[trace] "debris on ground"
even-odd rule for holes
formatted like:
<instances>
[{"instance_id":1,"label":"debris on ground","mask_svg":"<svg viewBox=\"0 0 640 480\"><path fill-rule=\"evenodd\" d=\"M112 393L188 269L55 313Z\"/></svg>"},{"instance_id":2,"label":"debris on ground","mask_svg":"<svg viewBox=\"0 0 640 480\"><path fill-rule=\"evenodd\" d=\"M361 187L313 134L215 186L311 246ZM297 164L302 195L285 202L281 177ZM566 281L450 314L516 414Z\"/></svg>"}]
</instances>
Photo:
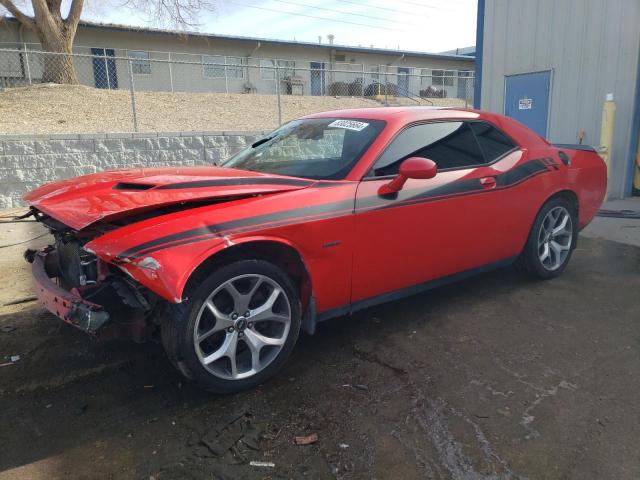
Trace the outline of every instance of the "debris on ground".
<instances>
[{"instance_id":1,"label":"debris on ground","mask_svg":"<svg viewBox=\"0 0 640 480\"><path fill-rule=\"evenodd\" d=\"M318 441L318 437L317 433L313 433L305 436L296 436L294 440L296 445L309 445L317 442Z\"/></svg>"},{"instance_id":2,"label":"debris on ground","mask_svg":"<svg viewBox=\"0 0 640 480\"><path fill-rule=\"evenodd\" d=\"M366 391L369 389L367 385L361 384L343 384L342 387L347 388L352 388L360 390Z\"/></svg>"},{"instance_id":3,"label":"debris on ground","mask_svg":"<svg viewBox=\"0 0 640 480\"><path fill-rule=\"evenodd\" d=\"M20 355L7 355L4 359L9 361L2 363L0 363L0 367L3 367L13 365L20 361L21 357Z\"/></svg>"},{"instance_id":4,"label":"debris on ground","mask_svg":"<svg viewBox=\"0 0 640 480\"><path fill-rule=\"evenodd\" d=\"M18 328L13 325L2 325L4 326L0 326L0 332L5 333L9 333L17 329L15 328Z\"/></svg>"},{"instance_id":5,"label":"debris on ground","mask_svg":"<svg viewBox=\"0 0 640 480\"><path fill-rule=\"evenodd\" d=\"M233 449L240 442L251 450L260 450L260 444L261 432L256 426L251 423L251 419L249 414L245 413L239 416L236 416L221 427L210 429L201 437L199 443L208 449L211 455L216 458L220 458Z\"/></svg>"},{"instance_id":6,"label":"debris on ground","mask_svg":"<svg viewBox=\"0 0 640 480\"><path fill-rule=\"evenodd\" d=\"M260 467L269 467L274 468L275 466L276 465L272 462L256 461L251 461L250 464L251 466Z\"/></svg>"}]
</instances>

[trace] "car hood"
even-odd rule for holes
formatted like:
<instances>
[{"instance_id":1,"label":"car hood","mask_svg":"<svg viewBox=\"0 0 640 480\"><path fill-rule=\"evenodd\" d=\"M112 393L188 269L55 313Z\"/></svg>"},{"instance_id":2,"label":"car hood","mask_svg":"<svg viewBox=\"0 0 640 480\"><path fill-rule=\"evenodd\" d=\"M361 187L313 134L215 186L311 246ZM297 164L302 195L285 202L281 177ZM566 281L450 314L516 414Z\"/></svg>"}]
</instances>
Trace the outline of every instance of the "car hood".
<instances>
[{"instance_id":1,"label":"car hood","mask_svg":"<svg viewBox=\"0 0 640 480\"><path fill-rule=\"evenodd\" d=\"M253 172L220 167L188 167L120 170L87 175L46 184L26 194L23 199L31 206L76 230L81 229L99 220L111 217L119 217L154 208L183 203L220 199L234 199L249 196L302 189L316 183L312 180Z\"/></svg>"}]
</instances>

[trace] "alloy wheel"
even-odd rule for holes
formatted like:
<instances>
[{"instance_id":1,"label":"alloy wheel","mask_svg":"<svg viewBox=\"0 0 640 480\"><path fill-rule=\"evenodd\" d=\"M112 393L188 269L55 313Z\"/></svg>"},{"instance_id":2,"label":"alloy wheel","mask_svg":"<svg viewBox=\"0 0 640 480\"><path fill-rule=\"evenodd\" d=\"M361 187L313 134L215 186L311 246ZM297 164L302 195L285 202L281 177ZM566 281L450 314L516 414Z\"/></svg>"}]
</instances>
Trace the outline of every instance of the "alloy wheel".
<instances>
[{"instance_id":1,"label":"alloy wheel","mask_svg":"<svg viewBox=\"0 0 640 480\"><path fill-rule=\"evenodd\" d=\"M538 253L539 259L544 268L550 271L556 270L562 266L569 255L572 243L573 233L573 228L571 216L567 209L562 206L558 206L551 209L545 216L542 222L538 236Z\"/></svg>"},{"instance_id":2,"label":"alloy wheel","mask_svg":"<svg viewBox=\"0 0 640 480\"><path fill-rule=\"evenodd\" d=\"M265 369L278 355L286 342L291 325L292 314L289 299L283 287L270 277L259 274L245 274L229 279L217 287L202 304L195 322L193 338L196 353L202 365L215 376L228 380L236 380L250 377Z\"/></svg>"}]
</instances>

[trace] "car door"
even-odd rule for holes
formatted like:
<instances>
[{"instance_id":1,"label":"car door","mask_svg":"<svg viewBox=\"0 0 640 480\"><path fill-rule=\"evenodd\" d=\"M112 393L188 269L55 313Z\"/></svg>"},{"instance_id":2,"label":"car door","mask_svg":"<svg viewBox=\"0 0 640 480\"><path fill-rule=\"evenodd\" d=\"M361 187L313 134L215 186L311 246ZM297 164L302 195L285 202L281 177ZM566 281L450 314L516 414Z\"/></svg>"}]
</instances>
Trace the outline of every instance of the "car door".
<instances>
[{"instance_id":1,"label":"car door","mask_svg":"<svg viewBox=\"0 0 640 480\"><path fill-rule=\"evenodd\" d=\"M508 236L509 217L516 214L517 207L509 204L502 188L496 188L500 181L501 170L515 164L520 153L512 141L490 125L453 120L409 125L394 138L376 161L371 171L358 187L355 204L355 243L352 292L353 303L434 280L490 265L513 255L514 243ZM432 179L409 179L402 190L394 194L381 195L377 192L396 175L401 161L412 156L430 158L438 165L438 174ZM489 141L486 154L481 150L478 135L490 136L485 129L497 140Z\"/></svg>"}]
</instances>

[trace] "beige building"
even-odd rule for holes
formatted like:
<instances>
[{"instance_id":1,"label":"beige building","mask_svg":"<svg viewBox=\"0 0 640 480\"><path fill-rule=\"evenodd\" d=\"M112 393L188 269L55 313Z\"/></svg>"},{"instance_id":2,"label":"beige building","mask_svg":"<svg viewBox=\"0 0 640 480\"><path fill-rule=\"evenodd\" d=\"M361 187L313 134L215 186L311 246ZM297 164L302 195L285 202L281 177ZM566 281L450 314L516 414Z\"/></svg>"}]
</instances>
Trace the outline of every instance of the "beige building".
<instances>
[{"instance_id":1,"label":"beige building","mask_svg":"<svg viewBox=\"0 0 640 480\"><path fill-rule=\"evenodd\" d=\"M362 47L350 47L324 43L311 43L191 33L84 22L79 27L74 44L74 53L85 55L74 60L80 83L101 88L128 88L132 77L137 90L245 93L276 93L276 76L280 81L281 94L370 96L379 84L391 83L399 96L418 96L434 90L447 97L471 99L474 56L452 54L436 54ZM37 81L42 74L43 56L36 36L31 32L20 28L15 20L8 18L0 24L0 49L20 49L27 53L0 52L0 84L9 86Z\"/></svg>"}]
</instances>

